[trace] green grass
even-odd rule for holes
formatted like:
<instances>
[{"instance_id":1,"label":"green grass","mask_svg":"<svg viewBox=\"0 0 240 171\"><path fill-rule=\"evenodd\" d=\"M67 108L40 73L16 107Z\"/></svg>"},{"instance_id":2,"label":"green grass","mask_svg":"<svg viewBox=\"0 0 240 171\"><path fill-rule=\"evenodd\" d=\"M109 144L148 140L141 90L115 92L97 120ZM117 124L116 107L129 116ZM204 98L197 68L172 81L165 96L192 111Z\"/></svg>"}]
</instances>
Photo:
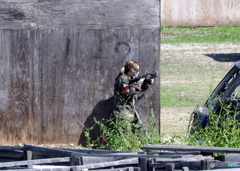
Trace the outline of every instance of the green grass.
<instances>
[{"instance_id":1,"label":"green grass","mask_svg":"<svg viewBox=\"0 0 240 171\"><path fill-rule=\"evenodd\" d=\"M225 43L229 42L234 43L239 43L240 41L240 36L239 31L240 33L240 27L230 26L225 26L221 27L161 27L161 43L165 44L166 43L213 43L217 42L218 43Z\"/></svg>"},{"instance_id":2,"label":"green grass","mask_svg":"<svg viewBox=\"0 0 240 171\"><path fill-rule=\"evenodd\" d=\"M206 97L210 95L209 91L206 91L206 87L204 87L204 84L194 83L190 84L180 83L174 83L170 85L165 85L161 86L161 99L164 99L161 104L162 107L170 108L171 107L187 107L196 106L200 105L201 106L205 103ZM194 86L194 90L193 88Z\"/></svg>"},{"instance_id":3,"label":"green grass","mask_svg":"<svg viewBox=\"0 0 240 171\"><path fill-rule=\"evenodd\" d=\"M228 67L222 67L218 65L210 64L202 65L202 63L197 60L185 58L183 57L178 59L172 58L163 58L162 56L160 65L161 75L162 79L161 80L160 96L161 102L161 108L184 107L191 107L202 106L219 82L225 75L230 68Z\"/></svg>"},{"instance_id":4,"label":"green grass","mask_svg":"<svg viewBox=\"0 0 240 171\"><path fill-rule=\"evenodd\" d=\"M226 74L231 67L226 63L218 62L212 62L208 63L195 58L194 56L188 57L181 56L180 51L176 53L173 48L172 51L161 53L160 65L161 79L161 90L160 88L161 96L161 108L186 107L194 107L203 105L211 93L220 81ZM190 43L217 43L240 43L240 27L225 26L223 27L201 27L203 28L195 27L180 28L174 27L162 27L161 30L162 40L161 44Z\"/></svg>"},{"instance_id":5,"label":"green grass","mask_svg":"<svg viewBox=\"0 0 240 171\"><path fill-rule=\"evenodd\" d=\"M192 60L191 63L187 63L185 60L179 61L169 59L161 60L161 75L164 79L161 79L161 86L160 90L161 94L161 108L182 107L194 107L199 105L203 105L207 99L219 82L225 75L227 72L228 68L224 69L218 66L203 67L201 64L194 63Z\"/></svg>"},{"instance_id":6,"label":"green grass","mask_svg":"<svg viewBox=\"0 0 240 171\"><path fill-rule=\"evenodd\" d=\"M183 108L188 111L191 106L192 109L198 106L203 106L207 99L218 84L231 68L233 63L217 61L206 56L203 54L215 53L228 53L238 53L238 49L230 49L234 52L229 51L231 44L240 44L240 27L225 26L223 27L161 27L161 45L165 45L172 48L161 50L160 67L161 82L160 89L160 96L161 108L170 113L165 114L161 121L164 125L168 135L178 135L182 134L183 139L179 139L180 144L228 147L240 147L239 135L240 135L239 122L236 123L232 118L227 118L226 122L223 122L221 127L218 126L218 119L212 118L213 121L209 127L201 130L189 138L188 134L179 124L180 117L190 115L191 113L182 114L185 112ZM197 48L194 49L195 46L204 46L202 50ZM216 52L218 47L220 47L221 51ZM217 45L223 43L225 44L219 46ZM178 48L178 52L173 48ZM196 54L194 50L199 51ZM216 117L216 115L212 115L212 117ZM180 44L185 43L184 46ZM187 45L189 49L185 48ZM205 53L205 48L207 52ZM175 142L177 141L175 137Z\"/></svg>"}]
</instances>

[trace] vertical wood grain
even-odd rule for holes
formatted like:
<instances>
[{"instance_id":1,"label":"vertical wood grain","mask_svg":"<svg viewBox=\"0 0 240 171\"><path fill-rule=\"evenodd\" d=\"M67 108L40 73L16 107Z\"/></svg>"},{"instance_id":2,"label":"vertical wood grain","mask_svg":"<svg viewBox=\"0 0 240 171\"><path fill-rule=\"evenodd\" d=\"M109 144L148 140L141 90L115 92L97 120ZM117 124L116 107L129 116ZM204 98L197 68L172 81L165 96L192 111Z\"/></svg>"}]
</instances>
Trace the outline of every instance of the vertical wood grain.
<instances>
[{"instance_id":1,"label":"vertical wood grain","mask_svg":"<svg viewBox=\"0 0 240 171\"><path fill-rule=\"evenodd\" d=\"M72 143L76 144L84 142L83 129L94 124L94 119L109 118L113 111L113 86L115 77L127 59L134 59L138 60L142 68L141 72L159 72L160 33L159 28L159 1L153 0L132 1L128 0L124 3L119 0L103 0L99 1L93 0L88 1L66 0L59 1L41 0L26 0L21 2L17 0L8 0L0 4L0 9L4 9L0 16L0 119L0 144L8 143ZM150 113L150 109L154 109L158 122L160 113L159 84L159 79L144 95L139 104L139 112L145 121ZM96 131L92 136L98 136Z\"/></svg>"},{"instance_id":2,"label":"vertical wood grain","mask_svg":"<svg viewBox=\"0 0 240 171\"><path fill-rule=\"evenodd\" d=\"M239 13L240 5L240 1L238 0L182 0L161 0L161 25L166 26L220 26L227 25L240 26L240 11Z\"/></svg>"}]
</instances>

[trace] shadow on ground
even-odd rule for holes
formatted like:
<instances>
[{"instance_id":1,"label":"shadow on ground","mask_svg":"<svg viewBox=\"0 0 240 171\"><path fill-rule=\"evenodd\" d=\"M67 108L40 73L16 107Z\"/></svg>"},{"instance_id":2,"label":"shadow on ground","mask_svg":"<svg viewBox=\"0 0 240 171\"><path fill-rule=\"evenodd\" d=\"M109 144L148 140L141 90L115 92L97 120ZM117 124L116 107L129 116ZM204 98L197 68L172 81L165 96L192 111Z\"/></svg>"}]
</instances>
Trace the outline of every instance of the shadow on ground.
<instances>
[{"instance_id":1,"label":"shadow on ground","mask_svg":"<svg viewBox=\"0 0 240 171\"><path fill-rule=\"evenodd\" d=\"M221 53L217 54L211 53L213 54L204 54L204 55L209 57L215 60L215 61L222 62L235 62L240 60L240 53Z\"/></svg>"}]
</instances>

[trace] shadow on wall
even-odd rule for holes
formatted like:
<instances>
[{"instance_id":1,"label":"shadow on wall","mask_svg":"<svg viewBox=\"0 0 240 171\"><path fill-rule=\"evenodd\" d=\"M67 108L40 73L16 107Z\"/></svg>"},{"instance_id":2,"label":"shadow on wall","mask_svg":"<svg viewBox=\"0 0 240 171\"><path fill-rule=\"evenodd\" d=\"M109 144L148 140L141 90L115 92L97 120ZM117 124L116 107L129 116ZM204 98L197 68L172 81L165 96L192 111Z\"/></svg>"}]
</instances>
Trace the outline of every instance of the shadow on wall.
<instances>
[{"instance_id":1,"label":"shadow on wall","mask_svg":"<svg viewBox=\"0 0 240 171\"><path fill-rule=\"evenodd\" d=\"M102 120L103 118L109 120L111 116L112 113L113 115L114 107L114 96L112 96L112 97L106 100L103 100L97 103L89 117L86 120L84 124L85 128L89 128L93 127L93 129L91 129L90 134L92 139L95 140L100 136L100 131L99 127L93 125L95 124L94 119L95 117L96 119L97 120ZM88 145L87 144L86 140L87 140L84 134L84 131L83 131L80 136L78 143L84 146Z\"/></svg>"},{"instance_id":2,"label":"shadow on wall","mask_svg":"<svg viewBox=\"0 0 240 171\"><path fill-rule=\"evenodd\" d=\"M209 57L215 60L215 61L222 62L235 62L240 60L240 53L231 53L221 54L217 54L211 53L213 54L204 54L204 55Z\"/></svg>"}]
</instances>

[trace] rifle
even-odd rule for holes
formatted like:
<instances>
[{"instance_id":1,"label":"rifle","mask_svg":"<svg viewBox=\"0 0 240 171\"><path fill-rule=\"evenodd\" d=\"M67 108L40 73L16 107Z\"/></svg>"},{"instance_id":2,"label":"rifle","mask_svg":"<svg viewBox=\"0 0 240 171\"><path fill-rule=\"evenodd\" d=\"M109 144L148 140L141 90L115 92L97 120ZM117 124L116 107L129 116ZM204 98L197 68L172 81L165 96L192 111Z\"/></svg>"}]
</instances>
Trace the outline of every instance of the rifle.
<instances>
[{"instance_id":1,"label":"rifle","mask_svg":"<svg viewBox=\"0 0 240 171\"><path fill-rule=\"evenodd\" d=\"M156 73L151 73L142 75L139 76L129 80L129 83L130 85L138 81L142 78L148 79L149 80L153 78L157 77Z\"/></svg>"}]
</instances>

